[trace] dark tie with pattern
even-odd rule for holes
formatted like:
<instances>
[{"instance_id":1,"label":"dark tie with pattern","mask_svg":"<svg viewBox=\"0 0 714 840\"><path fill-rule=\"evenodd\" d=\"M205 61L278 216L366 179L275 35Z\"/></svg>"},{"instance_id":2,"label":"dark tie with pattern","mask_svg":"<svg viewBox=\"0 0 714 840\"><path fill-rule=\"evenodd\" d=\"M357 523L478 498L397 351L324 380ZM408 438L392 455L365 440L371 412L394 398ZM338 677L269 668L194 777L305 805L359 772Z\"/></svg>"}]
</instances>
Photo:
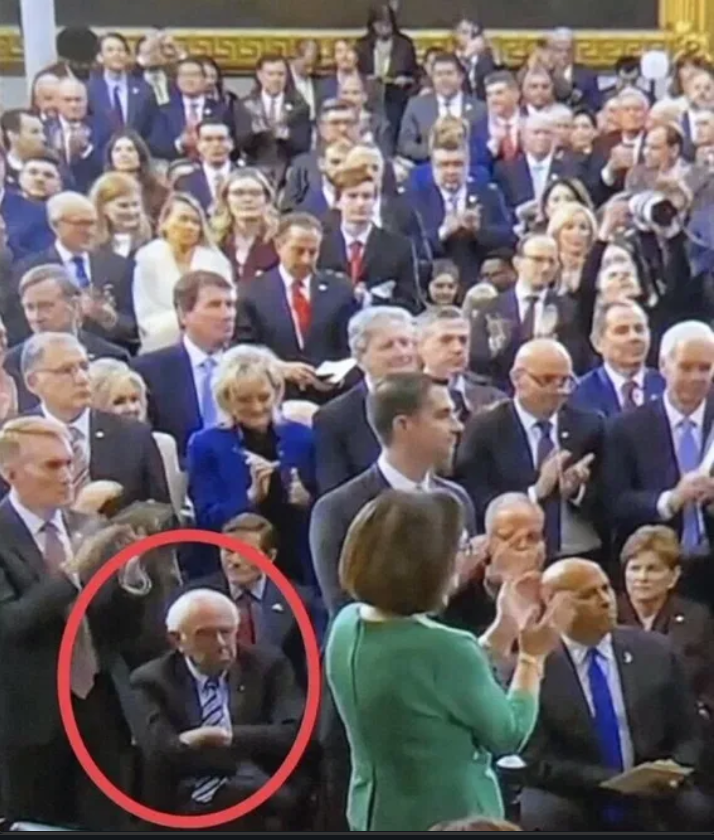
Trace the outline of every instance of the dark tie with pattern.
<instances>
[{"instance_id":1,"label":"dark tie with pattern","mask_svg":"<svg viewBox=\"0 0 714 840\"><path fill-rule=\"evenodd\" d=\"M635 399L635 394L640 390L638 384L633 380L628 380L623 383L621 391L622 395L622 411L627 412L631 411L639 407Z\"/></svg>"},{"instance_id":2,"label":"dark tie with pattern","mask_svg":"<svg viewBox=\"0 0 714 840\"><path fill-rule=\"evenodd\" d=\"M530 295L525 298L526 306L521 325L521 339L523 343L534 339L535 327L535 321L536 307L538 300L538 295Z\"/></svg>"},{"instance_id":3,"label":"dark tie with pattern","mask_svg":"<svg viewBox=\"0 0 714 840\"><path fill-rule=\"evenodd\" d=\"M228 727L230 724L224 704L221 681L221 677L212 677L205 682L201 695L202 712L201 727ZM218 790L229 780L225 777L204 777L197 779L192 794L193 801L203 804L211 802Z\"/></svg>"},{"instance_id":4,"label":"dark tie with pattern","mask_svg":"<svg viewBox=\"0 0 714 840\"><path fill-rule=\"evenodd\" d=\"M545 517L545 530L547 553L549 559L557 557L560 551L561 537L561 502L559 493L555 490L548 498L541 500L540 504L544 511ZM536 423L540 433L537 449L536 466L539 471L546 460L555 451L555 444L553 440L553 423L547 420Z\"/></svg>"}]
</instances>

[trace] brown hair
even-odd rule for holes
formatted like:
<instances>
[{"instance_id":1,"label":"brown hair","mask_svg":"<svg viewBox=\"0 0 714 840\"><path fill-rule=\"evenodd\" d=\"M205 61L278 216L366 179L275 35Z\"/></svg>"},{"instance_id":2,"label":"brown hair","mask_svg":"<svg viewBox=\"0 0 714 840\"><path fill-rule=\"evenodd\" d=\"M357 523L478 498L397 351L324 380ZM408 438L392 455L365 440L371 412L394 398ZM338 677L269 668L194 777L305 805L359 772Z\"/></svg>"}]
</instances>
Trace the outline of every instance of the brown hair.
<instances>
[{"instance_id":1,"label":"brown hair","mask_svg":"<svg viewBox=\"0 0 714 840\"><path fill-rule=\"evenodd\" d=\"M341 587L354 598L390 614L404 616L434 611L442 608L444 596L454 574L456 557L463 529L463 511L457 499L448 492L421 493L387 490L366 505L352 522L343 547L339 567Z\"/></svg>"},{"instance_id":2,"label":"brown hair","mask_svg":"<svg viewBox=\"0 0 714 840\"><path fill-rule=\"evenodd\" d=\"M679 569L681 558L681 551L678 536L672 528L661 525L647 525L641 527L630 536L623 547L620 558L622 567L625 568L631 560L644 553L653 553L671 570Z\"/></svg>"},{"instance_id":3,"label":"brown hair","mask_svg":"<svg viewBox=\"0 0 714 840\"><path fill-rule=\"evenodd\" d=\"M334 183L336 198L339 199L345 191L356 188L364 184L372 184L378 193L379 187L377 181L370 170L366 165L362 165L352 166L347 165L340 167L334 178Z\"/></svg>"},{"instance_id":4,"label":"brown hair","mask_svg":"<svg viewBox=\"0 0 714 840\"><path fill-rule=\"evenodd\" d=\"M442 822L432 827L429 831L519 831L523 830L519 826L504 820L491 819L478 817L461 820Z\"/></svg>"},{"instance_id":5,"label":"brown hair","mask_svg":"<svg viewBox=\"0 0 714 840\"><path fill-rule=\"evenodd\" d=\"M111 241L112 236L111 225L106 212L106 205L120 198L137 198L142 206L140 222L133 245L137 247L146 243L151 239L152 230L150 222L144 208L142 192L139 182L128 175L115 171L106 173L98 178L92 187L89 196L97 212L98 226L96 238L98 244L105 244Z\"/></svg>"},{"instance_id":6,"label":"brown hair","mask_svg":"<svg viewBox=\"0 0 714 840\"><path fill-rule=\"evenodd\" d=\"M242 513L229 520L221 529L224 534L250 533L258 536L260 548L264 553L275 552L278 547L278 537L277 532L271 522L262 516L252 513Z\"/></svg>"},{"instance_id":7,"label":"brown hair","mask_svg":"<svg viewBox=\"0 0 714 840\"><path fill-rule=\"evenodd\" d=\"M215 272L203 270L195 270L188 272L181 277L174 288L173 299L175 309L181 313L189 313L195 308L202 288L216 288L229 291L233 289L232 284L221 275Z\"/></svg>"},{"instance_id":8,"label":"brown hair","mask_svg":"<svg viewBox=\"0 0 714 840\"><path fill-rule=\"evenodd\" d=\"M294 212L283 215L279 221L275 237L277 241L284 239L288 233L294 226L305 230L310 230L322 236L323 232L323 227L320 221L314 216L308 213L302 212Z\"/></svg>"},{"instance_id":9,"label":"brown hair","mask_svg":"<svg viewBox=\"0 0 714 840\"><path fill-rule=\"evenodd\" d=\"M454 144L458 145L459 149L466 146L469 133L469 129L467 121L453 116L445 116L438 119L434 124L430 132L429 139L429 149L431 153L436 149L446 149L450 151L454 150Z\"/></svg>"}]
</instances>

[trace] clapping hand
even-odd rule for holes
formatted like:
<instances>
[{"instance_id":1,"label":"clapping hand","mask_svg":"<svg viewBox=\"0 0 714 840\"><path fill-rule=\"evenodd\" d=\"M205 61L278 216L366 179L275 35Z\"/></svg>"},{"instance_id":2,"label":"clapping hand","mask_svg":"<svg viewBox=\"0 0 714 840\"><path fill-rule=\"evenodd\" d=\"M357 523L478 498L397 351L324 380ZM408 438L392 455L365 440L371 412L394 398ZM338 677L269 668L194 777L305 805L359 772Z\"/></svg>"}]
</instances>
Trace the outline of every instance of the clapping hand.
<instances>
[{"instance_id":1,"label":"clapping hand","mask_svg":"<svg viewBox=\"0 0 714 840\"><path fill-rule=\"evenodd\" d=\"M566 499L571 499L576 496L582 487L586 486L590 479L591 475L591 467L595 459L595 454L587 454L575 464L565 469L560 478L560 492L562 497Z\"/></svg>"},{"instance_id":2,"label":"clapping hand","mask_svg":"<svg viewBox=\"0 0 714 840\"><path fill-rule=\"evenodd\" d=\"M539 501L548 498L560 484L561 478L572 455L568 450L553 450L550 455L546 458L541 466L539 476L535 486L536 495Z\"/></svg>"},{"instance_id":3,"label":"clapping hand","mask_svg":"<svg viewBox=\"0 0 714 840\"><path fill-rule=\"evenodd\" d=\"M288 488L288 494L289 504L299 507L308 507L311 501L311 495L304 486L299 476L297 468L290 468L290 480Z\"/></svg>"},{"instance_id":4,"label":"clapping hand","mask_svg":"<svg viewBox=\"0 0 714 840\"><path fill-rule=\"evenodd\" d=\"M564 591L556 593L545 609L540 605L535 605L526 616L519 629L519 649L524 654L535 657L545 657L558 645L562 633L566 631L573 619L576 612L572 593ZM522 620L524 616L518 616Z\"/></svg>"},{"instance_id":5,"label":"clapping hand","mask_svg":"<svg viewBox=\"0 0 714 840\"><path fill-rule=\"evenodd\" d=\"M233 738L233 734L231 730L217 726L203 726L180 733L179 740L186 746L191 748L214 747L227 747L231 745Z\"/></svg>"},{"instance_id":6,"label":"clapping hand","mask_svg":"<svg viewBox=\"0 0 714 840\"><path fill-rule=\"evenodd\" d=\"M256 505L264 501L268 494L272 477L275 470L280 466L278 461L271 462L261 456L247 451L246 458L250 472L251 482L248 492L248 497L251 504Z\"/></svg>"}]
</instances>

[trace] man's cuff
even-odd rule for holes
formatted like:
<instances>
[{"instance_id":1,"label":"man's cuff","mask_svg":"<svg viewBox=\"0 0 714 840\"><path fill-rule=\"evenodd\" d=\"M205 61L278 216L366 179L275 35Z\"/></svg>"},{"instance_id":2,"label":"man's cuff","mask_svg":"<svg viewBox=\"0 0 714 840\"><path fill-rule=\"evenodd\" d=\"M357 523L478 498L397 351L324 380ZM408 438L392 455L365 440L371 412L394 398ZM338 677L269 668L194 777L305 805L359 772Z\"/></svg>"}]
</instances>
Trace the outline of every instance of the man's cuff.
<instances>
[{"instance_id":1,"label":"man's cuff","mask_svg":"<svg viewBox=\"0 0 714 840\"><path fill-rule=\"evenodd\" d=\"M666 491L660 495L657 504L657 510L660 517L663 521L670 521L675 515L671 505L672 491Z\"/></svg>"},{"instance_id":2,"label":"man's cuff","mask_svg":"<svg viewBox=\"0 0 714 840\"><path fill-rule=\"evenodd\" d=\"M606 186L613 187L616 182L616 177L612 171L607 165L601 170L601 178L603 182Z\"/></svg>"},{"instance_id":3,"label":"man's cuff","mask_svg":"<svg viewBox=\"0 0 714 840\"><path fill-rule=\"evenodd\" d=\"M527 489L527 494L531 502L535 504L540 504L539 500L536 487L535 484Z\"/></svg>"},{"instance_id":4,"label":"man's cuff","mask_svg":"<svg viewBox=\"0 0 714 840\"><path fill-rule=\"evenodd\" d=\"M150 578L142 566L140 557L134 557L119 571L119 581L121 588L130 594L135 596L142 597L148 595L152 588L152 583Z\"/></svg>"},{"instance_id":5,"label":"man's cuff","mask_svg":"<svg viewBox=\"0 0 714 840\"><path fill-rule=\"evenodd\" d=\"M580 487L577 493L570 501L571 504L576 507L580 507L584 499L587 489L587 485L583 483Z\"/></svg>"}]
</instances>

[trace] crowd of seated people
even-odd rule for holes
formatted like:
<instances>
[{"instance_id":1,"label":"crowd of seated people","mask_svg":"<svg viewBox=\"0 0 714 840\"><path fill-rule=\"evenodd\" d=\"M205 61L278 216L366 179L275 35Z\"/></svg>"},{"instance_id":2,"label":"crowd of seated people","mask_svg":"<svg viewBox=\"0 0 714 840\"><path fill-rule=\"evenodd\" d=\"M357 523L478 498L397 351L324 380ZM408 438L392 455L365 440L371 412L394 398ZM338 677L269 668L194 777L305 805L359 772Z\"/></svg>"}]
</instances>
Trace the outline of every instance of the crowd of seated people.
<instances>
[{"instance_id":1,"label":"crowd of seated people","mask_svg":"<svg viewBox=\"0 0 714 840\"><path fill-rule=\"evenodd\" d=\"M449 42L420 58L406 30L409 9L379 1L357 41L337 40L330 58L308 37L289 56L267 53L256 62L254 89L243 98L226 89L220 66L210 56L185 54L166 30L150 30L134 47L117 31L94 37L88 76L62 60L36 76L29 105L0 115L0 815L8 821L101 831L157 829L123 810L91 783L66 735L56 688L60 647L71 606L102 564L141 537L188 525L235 541L232 549L198 541L137 555L104 585L79 625L69 687L78 729L98 768L120 789L152 808L194 817L231 807L257 792L285 761L299 732L309 693L321 688L319 722L293 775L277 795L228 826L232 830L346 831L517 830L563 831L704 830L714 827L714 395L714 234L714 65L696 53L676 58L667 96L656 98L633 56L619 61L612 86L578 61L576 35L565 28L550 32L518 67L505 64L476 19L455 20ZM317 637L323 672L310 674L306 643L281 582L292 584ZM249 561L250 548L261 552L276 570L269 575Z\"/></svg>"}]
</instances>

